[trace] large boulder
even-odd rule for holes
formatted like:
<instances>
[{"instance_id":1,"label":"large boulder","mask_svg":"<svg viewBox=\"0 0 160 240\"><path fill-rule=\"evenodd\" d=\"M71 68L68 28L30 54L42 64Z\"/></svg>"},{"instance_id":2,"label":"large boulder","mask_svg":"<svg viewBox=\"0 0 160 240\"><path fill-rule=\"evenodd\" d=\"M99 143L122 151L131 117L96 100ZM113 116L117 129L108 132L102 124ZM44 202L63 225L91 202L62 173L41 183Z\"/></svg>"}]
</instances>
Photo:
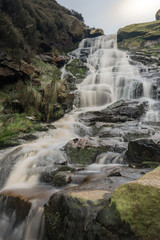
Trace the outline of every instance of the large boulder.
<instances>
[{"instance_id":1,"label":"large boulder","mask_svg":"<svg viewBox=\"0 0 160 240\"><path fill-rule=\"evenodd\" d=\"M128 151L127 149L125 156L126 154L126 161L130 163L141 164L145 162L160 162L160 143L156 143L151 139L139 139L129 142L128 147Z\"/></svg>"},{"instance_id":2,"label":"large boulder","mask_svg":"<svg viewBox=\"0 0 160 240\"><path fill-rule=\"evenodd\" d=\"M97 140L97 138L78 138L72 140L65 145L64 149L69 159L69 162L72 164L88 165L96 161L96 157L100 154L108 152L118 152L120 153L124 151L125 149L125 147L117 144L110 141L101 140Z\"/></svg>"},{"instance_id":3,"label":"large boulder","mask_svg":"<svg viewBox=\"0 0 160 240\"><path fill-rule=\"evenodd\" d=\"M104 122L109 122L113 123L118 122L123 122L130 121L135 119L139 119L145 112L147 108L147 103L145 102L140 102L136 100L132 101L126 100L121 100L100 111L88 112L80 115L80 118L83 120L90 122L97 122L95 121Z\"/></svg>"},{"instance_id":4,"label":"large boulder","mask_svg":"<svg viewBox=\"0 0 160 240\"><path fill-rule=\"evenodd\" d=\"M153 171L145 175L136 181L131 182L121 186L114 192L111 198L111 203L114 204L121 217L121 220L124 221L130 225L131 229L136 235L136 239L155 240L159 240L160 224L160 203L159 205L160 197L160 168L158 168Z\"/></svg>"}]
</instances>

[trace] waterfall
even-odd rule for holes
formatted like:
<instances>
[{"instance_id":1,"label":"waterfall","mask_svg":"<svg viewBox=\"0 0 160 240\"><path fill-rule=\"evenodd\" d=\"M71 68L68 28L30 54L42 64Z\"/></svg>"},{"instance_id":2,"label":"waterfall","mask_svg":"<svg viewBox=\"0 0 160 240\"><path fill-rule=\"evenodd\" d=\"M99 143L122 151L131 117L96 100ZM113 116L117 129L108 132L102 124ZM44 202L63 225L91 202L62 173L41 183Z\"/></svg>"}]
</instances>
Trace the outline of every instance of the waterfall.
<instances>
[{"instance_id":1,"label":"waterfall","mask_svg":"<svg viewBox=\"0 0 160 240\"><path fill-rule=\"evenodd\" d=\"M21 197L26 196L26 201L30 202L32 206L30 212L21 224L16 225L15 212L8 216L8 212L4 211L5 206L0 213L0 240L11 239L24 240L40 240L43 233L39 232L39 228L43 221L43 205L47 200L57 189L53 188L49 189L39 181L40 174L47 169L56 169L58 164L66 165L67 159L63 149L67 142L75 138L92 136L92 128L78 119L79 113L92 109L100 109L104 108L110 104L121 99L145 99L149 104L149 109L144 120L160 121L159 113L156 107L157 101L151 98L153 92L151 79L147 78L146 75L148 70L142 64L132 61L128 53L117 49L117 40L115 35L109 36L102 36L91 39L85 39L80 43L79 48L71 53L72 59L77 58L82 60L86 65L89 70L86 77L77 87L78 96L80 96L80 105L62 119L54 123L55 129L50 130L37 140L33 142L24 144L19 148L14 148L10 150L0 153L0 171L4 171L2 165L9 161L10 175L7 171L8 175L4 185L0 193L2 197L4 192L16 196L16 194ZM121 155L114 152L109 152L100 155L96 160L95 164L88 167L88 171L94 171L98 164L100 169L107 165L111 164L121 163ZM64 77L66 73L65 68L62 68L62 76ZM35 230L34 224L38 224ZM9 238L7 234L11 234L11 237ZM40 202L35 205L35 201Z\"/></svg>"},{"instance_id":2,"label":"waterfall","mask_svg":"<svg viewBox=\"0 0 160 240\"><path fill-rule=\"evenodd\" d=\"M80 95L80 100L82 109L83 108L104 106L119 100L122 99L138 99L142 98L147 100L149 104L149 110L146 116L145 120L159 121L160 119L159 112L155 108L156 101L152 99L152 79L148 78L149 72L146 78L145 74L149 71L143 64L131 60L129 55L127 52L117 49L117 40L116 35L111 35L109 36L101 36L96 38L90 39L84 39L80 44L78 49L73 52L73 56L85 62L89 70L87 76L82 83L77 85Z\"/></svg>"},{"instance_id":3,"label":"waterfall","mask_svg":"<svg viewBox=\"0 0 160 240\"><path fill-rule=\"evenodd\" d=\"M89 73L82 83L78 85L78 87L81 97L81 107L93 107L105 105L121 99L129 99L138 98L142 96L143 89L141 76L140 76L138 67L130 64L130 60L126 52L121 51L117 49L117 40L115 34L110 36L103 36L93 39L84 39L80 44L78 49L73 53L77 58L84 59L84 55L86 52L86 64L89 70Z\"/></svg>"}]
</instances>

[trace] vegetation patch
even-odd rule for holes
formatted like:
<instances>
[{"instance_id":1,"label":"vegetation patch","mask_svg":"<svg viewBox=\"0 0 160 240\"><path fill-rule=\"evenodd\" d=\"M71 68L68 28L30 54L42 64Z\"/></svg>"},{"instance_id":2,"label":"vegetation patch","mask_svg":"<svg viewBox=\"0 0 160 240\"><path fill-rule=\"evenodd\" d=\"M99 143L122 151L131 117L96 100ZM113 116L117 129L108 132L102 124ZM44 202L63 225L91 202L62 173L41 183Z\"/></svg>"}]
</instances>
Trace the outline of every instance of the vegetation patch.
<instances>
[{"instance_id":1,"label":"vegetation patch","mask_svg":"<svg viewBox=\"0 0 160 240\"><path fill-rule=\"evenodd\" d=\"M34 124L28 119L27 119L25 114L20 114L16 113L18 114L6 115L4 115L0 116L0 123L1 127L0 134L0 148L6 147L9 146L16 145L19 143L18 140L18 134L21 133L27 133L32 132L34 128Z\"/></svg>"},{"instance_id":2,"label":"vegetation patch","mask_svg":"<svg viewBox=\"0 0 160 240\"><path fill-rule=\"evenodd\" d=\"M69 63L66 67L67 71L71 72L77 79L81 79L84 78L87 72L87 68L85 66L80 60L76 59L73 60L73 61Z\"/></svg>"}]
</instances>

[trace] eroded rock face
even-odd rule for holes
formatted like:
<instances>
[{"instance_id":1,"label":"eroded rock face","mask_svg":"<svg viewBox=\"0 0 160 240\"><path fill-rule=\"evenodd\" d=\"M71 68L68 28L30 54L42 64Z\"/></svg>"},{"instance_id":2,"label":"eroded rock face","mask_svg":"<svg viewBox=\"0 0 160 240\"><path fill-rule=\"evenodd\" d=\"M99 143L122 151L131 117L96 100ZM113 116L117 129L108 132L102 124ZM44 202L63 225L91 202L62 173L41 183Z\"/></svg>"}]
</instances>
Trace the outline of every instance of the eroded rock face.
<instances>
[{"instance_id":1,"label":"eroded rock face","mask_svg":"<svg viewBox=\"0 0 160 240\"><path fill-rule=\"evenodd\" d=\"M130 163L141 164L144 162L160 162L160 145L159 143L155 143L153 140L149 139L139 139L129 142L128 147L128 149L125 155L126 155L126 161Z\"/></svg>"},{"instance_id":2,"label":"eroded rock face","mask_svg":"<svg viewBox=\"0 0 160 240\"><path fill-rule=\"evenodd\" d=\"M23 60L20 61L13 58L8 55L4 52L3 56L5 57L1 58L0 59L0 77L1 81L0 82L0 86L3 86L9 83L14 83L21 79L26 80L28 80L32 78L33 75L34 77L38 76L37 74L37 70L30 64Z\"/></svg>"}]
</instances>

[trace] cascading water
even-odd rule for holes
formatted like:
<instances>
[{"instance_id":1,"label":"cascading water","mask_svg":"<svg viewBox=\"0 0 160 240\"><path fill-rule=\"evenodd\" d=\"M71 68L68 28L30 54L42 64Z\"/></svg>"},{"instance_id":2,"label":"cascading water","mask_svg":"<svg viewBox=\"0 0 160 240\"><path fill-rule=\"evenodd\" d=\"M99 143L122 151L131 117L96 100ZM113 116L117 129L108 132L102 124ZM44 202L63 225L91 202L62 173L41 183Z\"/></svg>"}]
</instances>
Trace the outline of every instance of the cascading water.
<instances>
[{"instance_id":1,"label":"cascading water","mask_svg":"<svg viewBox=\"0 0 160 240\"><path fill-rule=\"evenodd\" d=\"M0 194L8 193L12 196L23 196L28 201L32 203L32 207L29 214L20 225L16 225L15 212L12 213L12 218L8 217L7 213L3 208L0 214L0 225L3 229L0 233L0 240L13 239L22 240L20 239L31 240L31 239L38 240L43 238L43 233L39 230L42 223L42 213L43 205L56 189L44 185L39 182L39 177L41 173L47 169L55 169L58 163L66 164L67 158L63 150L63 146L72 139L81 136L92 136L92 129L78 120L79 112L84 112L90 109L101 109L114 102L121 99L125 99L146 98L150 105L150 109L147 114L145 119L153 118L159 120L159 113L154 108L156 101L150 99L152 92L152 83L142 74L148 70L141 64L131 61L127 53L117 49L117 42L115 34L110 36L103 36L92 39L84 39L80 44L79 48L72 53L72 58L78 58L84 61L89 69L87 77L81 83L77 85L77 91L80 95L80 109L73 111L62 119L55 123L56 129L51 130L42 137L33 143L24 144L18 149L14 148L13 151L9 150L8 153L2 151L0 165L2 170L5 163L12 160L9 166L12 170L9 176L6 180L3 188ZM117 153L108 152L98 156L96 164L103 167L109 163L115 164L120 159ZM86 171L97 169L96 165L91 165ZM63 67L63 76L67 73ZM6 237L8 233L11 237ZM33 227L36 223L36 229ZM39 220L37 224L37 216Z\"/></svg>"},{"instance_id":2,"label":"cascading water","mask_svg":"<svg viewBox=\"0 0 160 240\"><path fill-rule=\"evenodd\" d=\"M87 62L87 66L89 69L89 73L82 83L77 86L81 94L81 107L95 107L105 105L120 99L131 99L141 97L143 89L142 86L142 80L139 74L139 69L135 66L130 64L129 59L126 52L123 52L117 49L117 43L115 34L110 36L103 36L93 39L84 39L81 43L78 50L74 51L74 55L78 58L84 59L84 54L88 55L86 60Z\"/></svg>"}]
</instances>

